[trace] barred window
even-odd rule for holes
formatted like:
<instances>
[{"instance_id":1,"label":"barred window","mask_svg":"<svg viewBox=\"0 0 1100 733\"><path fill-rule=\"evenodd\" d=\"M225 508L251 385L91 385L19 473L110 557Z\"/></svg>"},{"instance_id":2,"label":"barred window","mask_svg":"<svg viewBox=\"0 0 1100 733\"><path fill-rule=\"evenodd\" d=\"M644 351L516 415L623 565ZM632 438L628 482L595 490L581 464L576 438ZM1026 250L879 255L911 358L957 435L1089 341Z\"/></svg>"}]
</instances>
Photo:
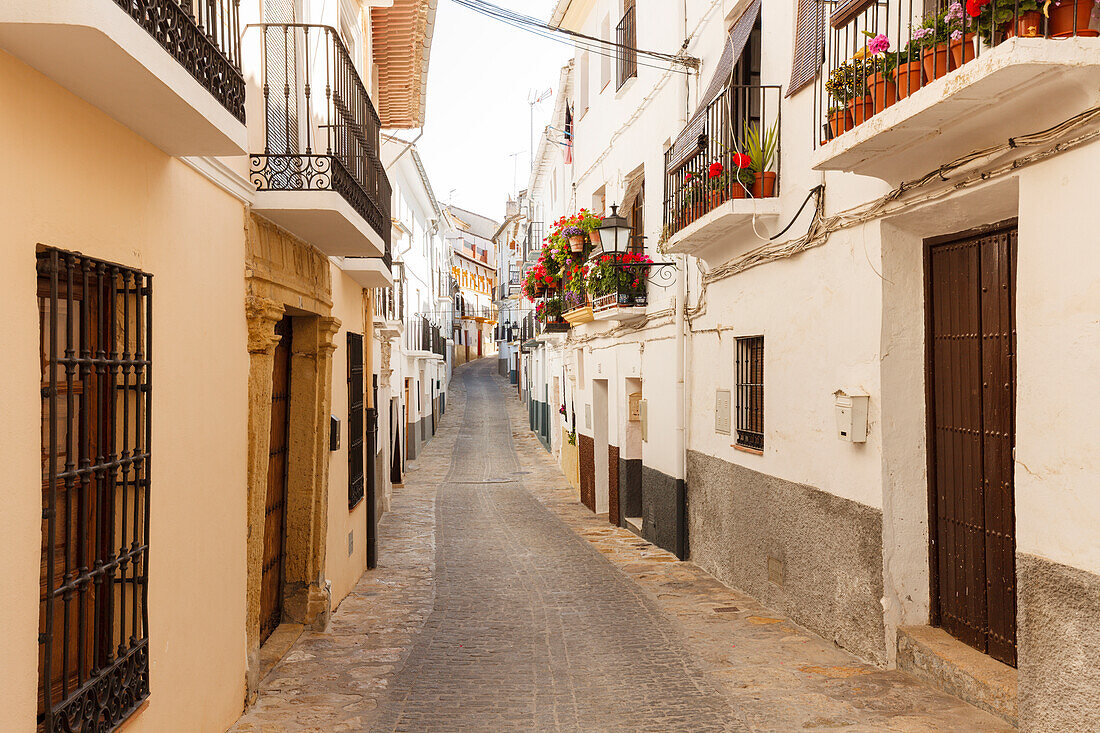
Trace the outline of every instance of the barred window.
<instances>
[{"instance_id":1,"label":"barred window","mask_svg":"<svg viewBox=\"0 0 1100 733\"><path fill-rule=\"evenodd\" d=\"M737 378L736 382L737 402L737 426L736 445L753 450L762 451L764 446L764 358L764 340L763 336L737 338Z\"/></svg>"},{"instance_id":2,"label":"barred window","mask_svg":"<svg viewBox=\"0 0 1100 733\"><path fill-rule=\"evenodd\" d=\"M151 276L136 270L57 249L40 247L37 255L42 414L42 469L43 530L40 590L38 727L45 732L112 729L132 714L149 695L147 565L150 463L150 406Z\"/></svg>"},{"instance_id":3,"label":"barred window","mask_svg":"<svg viewBox=\"0 0 1100 733\"><path fill-rule=\"evenodd\" d=\"M365 438L364 407L365 394L364 373L364 338L361 334L349 332L347 336L348 364L349 413L348 422L348 502L349 510L357 506L364 496L364 442Z\"/></svg>"},{"instance_id":4,"label":"barred window","mask_svg":"<svg viewBox=\"0 0 1100 733\"><path fill-rule=\"evenodd\" d=\"M616 40L618 45L616 54L617 60L617 89L621 89L630 78L636 77L638 73L637 54L637 36L635 0L626 0L624 13L616 28Z\"/></svg>"}]
</instances>

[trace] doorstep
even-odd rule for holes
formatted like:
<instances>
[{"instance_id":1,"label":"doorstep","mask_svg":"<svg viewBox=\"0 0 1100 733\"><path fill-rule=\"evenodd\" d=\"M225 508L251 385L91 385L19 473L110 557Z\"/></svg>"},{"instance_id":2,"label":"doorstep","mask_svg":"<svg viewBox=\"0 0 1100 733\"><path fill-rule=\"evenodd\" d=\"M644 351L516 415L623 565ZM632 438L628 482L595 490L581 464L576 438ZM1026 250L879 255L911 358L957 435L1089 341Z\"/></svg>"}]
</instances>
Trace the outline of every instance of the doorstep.
<instances>
[{"instance_id":1,"label":"doorstep","mask_svg":"<svg viewBox=\"0 0 1100 733\"><path fill-rule=\"evenodd\" d=\"M1001 717L1013 725L1017 725L1017 670L1000 662L951 636L941 628L926 626L898 627L897 636L897 667L941 690Z\"/></svg>"},{"instance_id":2,"label":"doorstep","mask_svg":"<svg viewBox=\"0 0 1100 733\"><path fill-rule=\"evenodd\" d=\"M643 519L642 517L624 517L624 527L627 529L640 536L642 535Z\"/></svg>"},{"instance_id":3,"label":"doorstep","mask_svg":"<svg viewBox=\"0 0 1100 733\"><path fill-rule=\"evenodd\" d=\"M260 648L260 660L259 679L263 680L275 666L290 650L303 632L304 628L302 624L283 622L278 626Z\"/></svg>"}]
</instances>

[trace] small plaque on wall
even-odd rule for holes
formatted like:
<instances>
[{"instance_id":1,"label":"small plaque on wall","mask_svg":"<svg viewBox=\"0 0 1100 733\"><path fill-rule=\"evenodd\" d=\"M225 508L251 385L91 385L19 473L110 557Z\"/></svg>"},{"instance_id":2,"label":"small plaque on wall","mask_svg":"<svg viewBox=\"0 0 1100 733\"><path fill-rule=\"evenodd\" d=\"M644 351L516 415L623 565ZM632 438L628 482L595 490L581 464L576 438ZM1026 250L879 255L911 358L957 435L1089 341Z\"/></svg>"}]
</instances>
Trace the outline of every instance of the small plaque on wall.
<instances>
[{"instance_id":1,"label":"small plaque on wall","mask_svg":"<svg viewBox=\"0 0 1100 733\"><path fill-rule=\"evenodd\" d=\"M585 406L585 426L588 430L592 428L592 412L590 404L586 403Z\"/></svg>"}]
</instances>

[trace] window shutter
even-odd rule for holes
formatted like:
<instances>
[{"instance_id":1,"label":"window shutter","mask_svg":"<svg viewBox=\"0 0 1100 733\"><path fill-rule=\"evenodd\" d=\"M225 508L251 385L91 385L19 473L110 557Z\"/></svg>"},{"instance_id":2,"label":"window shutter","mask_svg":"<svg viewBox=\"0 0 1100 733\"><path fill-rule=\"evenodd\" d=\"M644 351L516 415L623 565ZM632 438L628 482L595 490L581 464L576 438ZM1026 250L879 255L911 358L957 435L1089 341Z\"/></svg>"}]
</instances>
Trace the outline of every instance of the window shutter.
<instances>
[{"instance_id":1,"label":"window shutter","mask_svg":"<svg viewBox=\"0 0 1100 733\"><path fill-rule=\"evenodd\" d=\"M798 0L795 34L795 44L791 78L786 96L791 96L807 86L814 80L823 61L824 47L824 35L823 10L818 0Z\"/></svg>"}]
</instances>

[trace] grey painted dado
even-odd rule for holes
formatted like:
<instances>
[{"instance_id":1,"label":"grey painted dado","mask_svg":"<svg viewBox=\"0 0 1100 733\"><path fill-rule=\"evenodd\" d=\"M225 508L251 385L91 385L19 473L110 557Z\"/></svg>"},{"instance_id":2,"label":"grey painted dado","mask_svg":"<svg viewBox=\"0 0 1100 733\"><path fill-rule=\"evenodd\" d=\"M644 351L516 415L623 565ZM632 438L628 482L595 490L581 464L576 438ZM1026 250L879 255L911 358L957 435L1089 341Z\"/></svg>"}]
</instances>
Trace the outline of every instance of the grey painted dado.
<instances>
[{"instance_id":1,"label":"grey painted dado","mask_svg":"<svg viewBox=\"0 0 1100 733\"><path fill-rule=\"evenodd\" d=\"M620 516L624 518L622 525L625 526L625 517L643 517L642 509L641 474L642 468L641 459L628 459L620 457L618 470L619 486Z\"/></svg>"},{"instance_id":2,"label":"grey painted dado","mask_svg":"<svg viewBox=\"0 0 1100 733\"><path fill-rule=\"evenodd\" d=\"M886 661L885 637L882 606L882 511L807 486L785 481L694 451L688 451L688 533L691 559L722 581L744 591L841 646L883 665Z\"/></svg>"},{"instance_id":3,"label":"grey painted dado","mask_svg":"<svg viewBox=\"0 0 1100 733\"><path fill-rule=\"evenodd\" d=\"M1100 616L1100 576L1029 554L1017 553L1018 613L1019 716L1021 730L1050 732L1073 731L1100 731L1100 626L1095 622Z\"/></svg>"},{"instance_id":4,"label":"grey painted dado","mask_svg":"<svg viewBox=\"0 0 1100 733\"><path fill-rule=\"evenodd\" d=\"M687 559L684 514L684 482L643 464L641 468L641 505L643 522L642 536L654 544L677 555L680 559Z\"/></svg>"}]
</instances>

